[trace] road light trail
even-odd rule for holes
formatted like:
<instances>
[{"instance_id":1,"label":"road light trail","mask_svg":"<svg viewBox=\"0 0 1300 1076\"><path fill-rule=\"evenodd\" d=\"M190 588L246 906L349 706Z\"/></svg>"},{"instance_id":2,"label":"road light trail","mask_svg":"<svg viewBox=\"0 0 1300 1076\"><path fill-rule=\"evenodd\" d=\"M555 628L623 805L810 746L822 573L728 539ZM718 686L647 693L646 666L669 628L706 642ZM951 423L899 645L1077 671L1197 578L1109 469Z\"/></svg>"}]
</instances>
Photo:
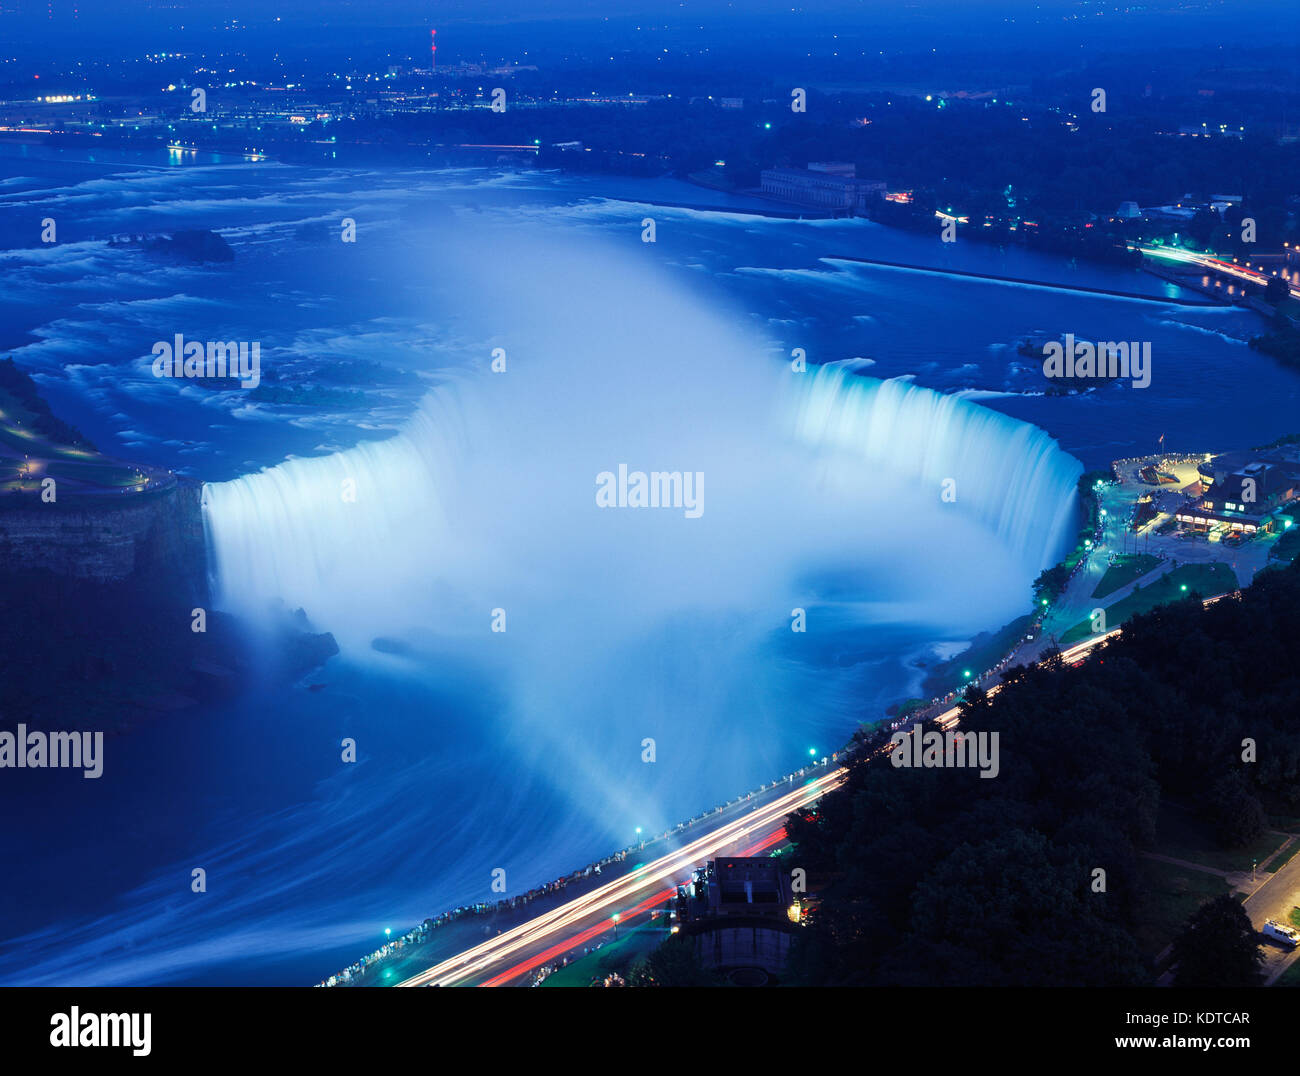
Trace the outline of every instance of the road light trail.
<instances>
[{"instance_id":1,"label":"road light trail","mask_svg":"<svg viewBox=\"0 0 1300 1076\"><path fill-rule=\"evenodd\" d=\"M1122 634L1122 628L1115 628L1105 633L1094 636L1059 653L1059 659L1068 664L1075 664L1097 646ZM953 728L960 722L960 703L935 717L934 721L946 730ZM1226 598L1239 596L1241 591L1235 590L1203 600L1202 607L1208 607ZM1002 684L991 686L985 694L991 698L1001 690Z\"/></svg>"},{"instance_id":2,"label":"road light trail","mask_svg":"<svg viewBox=\"0 0 1300 1076\"><path fill-rule=\"evenodd\" d=\"M573 938L557 943L541 953L480 984L484 988L504 985L607 931L609 927L607 920L602 920ZM673 886L643 901L620 915L620 921L630 921L673 898L678 890ZM741 852L742 857L757 855L785 839L787 835L784 826Z\"/></svg>"},{"instance_id":3,"label":"road light trail","mask_svg":"<svg viewBox=\"0 0 1300 1076\"><path fill-rule=\"evenodd\" d=\"M499 935L398 984L404 986L449 985L487 968L526 947L535 945L586 918L624 902L639 892L687 869L742 839L782 819L792 811L811 803L842 783L847 773L844 768L838 768L719 828L627 875Z\"/></svg>"},{"instance_id":4,"label":"road light trail","mask_svg":"<svg viewBox=\"0 0 1300 1076\"><path fill-rule=\"evenodd\" d=\"M608 921L603 919L572 938L559 942L535 956L480 984L483 988L501 986L596 937L609 929ZM677 890L673 887L651 896L621 915L622 919L629 920L666 902L674 896Z\"/></svg>"},{"instance_id":5,"label":"road light trail","mask_svg":"<svg viewBox=\"0 0 1300 1076\"><path fill-rule=\"evenodd\" d=\"M1267 274L1236 263L1230 263L1215 257L1175 248L1138 246L1133 248L1150 257L1159 258L1191 265L1226 274L1241 280L1259 284L1266 284L1270 278ZM1296 298L1300 298L1300 287L1291 287L1287 281L1289 293Z\"/></svg>"},{"instance_id":6,"label":"road light trail","mask_svg":"<svg viewBox=\"0 0 1300 1076\"><path fill-rule=\"evenodd\" d=\"M848 774L842 766L640 868L436 965L396 985L406 987L453 985L527 948L541 943L593 916L624 903L642 891L695 865L839 787ZM551 946L485 981L484 986L502 985L608 929L604 921L584 927L576 936L554 942ZM1077 644L1058 654L1067 663L1075 663L1096 647L1122 634L1120 627ZM676 889L669 888L645 898L625 914L630 918L668 900ZM960 705L955 705L934 719L942 728L951 729L960 722ZM750 853L766 848L784 837L783 827L777 834L766 835ZM1241 592L1235 591L1204 600L1204 607ZM990 698L1002 689L995 684L986 692Z\"/></svg>"}]
</instances>

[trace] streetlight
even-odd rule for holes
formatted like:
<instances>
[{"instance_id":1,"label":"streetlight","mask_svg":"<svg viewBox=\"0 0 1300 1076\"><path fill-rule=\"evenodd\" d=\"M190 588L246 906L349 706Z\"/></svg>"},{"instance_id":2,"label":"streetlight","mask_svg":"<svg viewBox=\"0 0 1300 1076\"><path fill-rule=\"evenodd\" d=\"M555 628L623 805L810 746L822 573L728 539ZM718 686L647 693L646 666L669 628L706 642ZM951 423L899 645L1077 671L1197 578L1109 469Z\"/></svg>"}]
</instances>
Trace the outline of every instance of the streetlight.
<instances>
[{"instance_id":1,"label":"streetlight","mask_svg":"<svg viewBox=\"0 0 1300 1076\"><path fill-rule=\"evenodd\" d=\"M614 913L612 917L614 928L614 936L616 941L618 936L617 931L620 918L619 913Z\"/></svg>"}]
</instances>

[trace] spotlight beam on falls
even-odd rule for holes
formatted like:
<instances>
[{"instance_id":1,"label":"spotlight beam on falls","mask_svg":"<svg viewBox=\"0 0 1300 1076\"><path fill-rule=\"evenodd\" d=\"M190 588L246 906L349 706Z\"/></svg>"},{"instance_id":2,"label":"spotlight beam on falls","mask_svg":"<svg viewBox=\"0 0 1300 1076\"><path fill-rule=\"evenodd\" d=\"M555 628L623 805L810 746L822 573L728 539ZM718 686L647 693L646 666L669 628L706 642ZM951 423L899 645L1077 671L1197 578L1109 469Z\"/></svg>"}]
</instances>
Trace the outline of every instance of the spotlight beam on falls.
<instances>
[{"instance_id":1,"label":"spotlight beam on falls","mask_svg":"<svg viewBox=\"0 0 1300 1076\"><path fill-rule=\"evenodd\" d=\"M656 893L654 887L748 837L752 837L845 783L847 768L841 767L719 828L633 872L440 963L398 984L403 987L451 986L537 945L549 942L550 946L483 982L481 986L500 986L608 930L608 915L633 898L649 889L652 893L631 908L619 912L621 920L628 920L666 902L675 892L671 887ZM1057 656L1069 665L1079 662L1097 647L1122 635L1122 629L1117 628L1069 647ZM744 854L757 854L785 837L784 827L779 825L777 831L767 833ZM933 719L941 728L952 729L960 723L960 706L954 706ZM1241 593L1235 590L1202 601L1205 608ZM573 935L564 932L597 915L604 917ZM1001 684L987 690L990 697L1000 692Z\"/></svg>"},{"instance_id":2,"label":"spotlight beam on falls","mask_svg":"<svg viewBox=\"0 0 1300 1076\"><path fill-rule=\"evenodd\" d=\"M436 379L400 431L329 455L293 458L259 473L204 485L202 503L215 607L272 632L292 610L339 645L339 677L365 676L365 703L382 691L451 692L451 705L374 715L397 733L406 731L465 762L439 789L436 809L465 831L496 832L530 857L518 868L540 877L639 824L659 833L725 788L753 788L772 763L855 724L857 687L871 664L827 664L830 649L879 647L900 679L903 640L954 638L1012 619L1035 575L1061 558L1074 531L1078 464L1038 427L903 379L876 380L859 359L793 372L774 339L640 259L544 229L499 235L510 256L485 267L482 235L456 236L438 255L470 274L436 287L438 310L459 310L455 342L427 357ZM494 855L479 844L434 852L417 884L460 890ZM602 500L602 474L656 474L669 494L658 506ZM646 767L627 746L650 734L676 755L672 769ZM521 799L512 811L480 794L491 772L514 775ZM473 341L526 340L497 374ZM491 700L489 721L466 722L462 701ZM628 310L653 310L629 336ZM549 829L547 811L561 812L567 824ZM699 498L686 505L688 475Z\"/></svg>"}]
</instances>

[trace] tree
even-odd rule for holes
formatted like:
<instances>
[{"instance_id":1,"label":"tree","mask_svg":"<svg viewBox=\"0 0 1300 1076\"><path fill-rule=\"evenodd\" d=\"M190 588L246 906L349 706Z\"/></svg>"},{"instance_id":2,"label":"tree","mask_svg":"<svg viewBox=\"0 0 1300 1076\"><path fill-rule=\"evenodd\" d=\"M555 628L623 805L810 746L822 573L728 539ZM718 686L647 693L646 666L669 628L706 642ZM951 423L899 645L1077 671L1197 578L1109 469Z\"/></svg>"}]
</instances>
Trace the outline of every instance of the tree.
<instances>
[{"instance_id":1,"label":"tree","mask_svg":"<svg viewBox=\"0 0 1300 1076\"><path fill-rule=\"evenodd\" d=\"M1214 783L1204 804L1203 813L1214 828L1216 838L1223 848L1240 848L1261 835L1268 819L1259 799L1255 796L1239 773L1233 772Z\"/></svg>"},{"instance_id":2,"label":"tree","mask_svg":"<svg viewBox=\"0 0 1300 1076\"><path fill-rule=\"evenodd\" d=\"M1111 916L1113 900L1087 889L1088 863L1095 862L1092 852L1049 843L1041 834L1028 830L1002 834L992 840L958 846L928 874L912 895L910 928L883 968L882 981L900 985L973 986L1116 986L1141 984L1146 976L1136 942Z\"/></svg>"},{"instance_id":3,"label":"tree","mask_svg":"<svg viewBox=\"0 0 1300 1076\"><path fill-rule=\"evenodd\" d=\"M1151 895L1141 883L1140 850L1172 851L1156 842L1160 801L1201 806L1201 818L1247 832L1258 811L1291 815L1299 801L1300 733L1293 716L1300 683L1293 641L1300 636L1300 563L1260 573L1238 600L1204 607L1197 601L1173 602L1129 619L1123 634L1077 668L1059 661L1007 670L996 696L972 696L963 708L962 732L997 731L1000 745L998 778L985 780L969 769L894 767L888 756L870 748L855 753L844 785L822 797L814 812L798 812L786 821L797 861L826 880L809 920L794 936L787 975L806 985L993 984L1120 984L1144 981L1143 959L1153 955L1142 939ZM1210 909L1184 932L1178 959L1187 982L1226 985L1255 981L1254 939L1241 909L1230 900L1225 911ZM1247 734L1271 745L1259 763L1243 768L1238 752Z\"/></svg>"},{"instance_id":4,"label":"tree","mask_svg":"<svg viewBox=\"0 0 1300 1076\"><path fill-rule=\"evenodd\" d=\"M721 976L704 966L696 954L693 937L684 933L678 933L671 936L645 958L634 966L629 975L629 985L637 987L694 987L727 985Z\"/></svg>"},{"instance_id":5,"label":"tree","mask_svg":"<svg viewBox=\"0 0 1300 1076\"><path fill-rule=\"evenodd\" d=\"M1278 303L1288 297L1289 289L1287 282L1281 277L1270 277L1267 283L1264 296L1266 301L1272 303Z\"/></svg>"},{"instance_id":6,"label":"tree","mask_svg":"<svg viewBox=\"0 0 1300 1076\"><path fill-rule=\"evenodd\" d=\"M1044 599L1051 601L1059 597L1068 583L1070 574L1063 564L1058 564L1042 571L1033 584L1035 602L1035 606L1041 606Z\"/></svg>"},{"instance_id":7,"label":"tree","mask_svg":"<svg viewBox=\"0 0 1300 1076\"><path fill-rule=\"evenodd\" d=\"M1255 931L1245 911L1232 896L1224 894L1205 904L1190 916L1182 931L1175 940L1172 953L1175 964L1174 985L1181 987L1243 987L1259 985L1262 960Z\"/></svg>"},{"instance_id":8,"label":"tree","mask_svg":"<svg viewBox=\"0 0 1300 1076\"><path fill-rule=\"evenodd\" d=\"M1187 226L1187 232L1203 246L1208 245L1212 231L1219 222L1217 215L1206 210L1199 210Z\"/></svg>"}]
</instances>

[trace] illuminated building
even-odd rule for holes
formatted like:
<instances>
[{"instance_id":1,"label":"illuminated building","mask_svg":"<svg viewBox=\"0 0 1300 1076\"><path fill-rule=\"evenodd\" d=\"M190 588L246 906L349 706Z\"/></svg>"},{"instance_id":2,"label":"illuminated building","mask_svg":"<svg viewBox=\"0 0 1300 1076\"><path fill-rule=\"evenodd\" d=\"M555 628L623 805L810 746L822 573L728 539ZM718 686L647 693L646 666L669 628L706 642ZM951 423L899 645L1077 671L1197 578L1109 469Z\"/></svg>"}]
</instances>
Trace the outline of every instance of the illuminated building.
<instances>
[{"instance_id":1,"label":"illuminated building","mask_svg":"<svg viewBox=\"0 0 1300 1076\"><path fill-rule=\"evenodd\" d=\"M883 181L857 179L853 163L810 163L807 169L781 168L763 170L761 174L761 188L764 194L792 203L851 212L864 212L876 201L885 196L886 186Z\"/></svg>"},{"instance_id":2,"label":"illuminated building","mask_svg":"<svg viewBox=\"0 0 1300 1076\"><path fill-rule=\"evenodd\" d=\"M771 857L719 857L697 871L692 883L679 887L675 906L680 932L694 938L696 955L705 966L721 971L739 985L763 985L783 972L794 932L798 930L789 871Z\"/></svg>"},{"instance_id":3,"label":"illuminated building","mask_svg":"<svg viewBox=\"0 0 1300 1076\"><path fill-rule=\"evenodd\" d=\"M1198 466L1203 491L1202 498L1174 513L1176 521L1186 528L1203 532L1217 529L1249 535L1274 529L1273 511L1300 497L1300 450L1295 445L1256 453L1236 452L1217 455Z\"/></svg>"}]
</instances>

